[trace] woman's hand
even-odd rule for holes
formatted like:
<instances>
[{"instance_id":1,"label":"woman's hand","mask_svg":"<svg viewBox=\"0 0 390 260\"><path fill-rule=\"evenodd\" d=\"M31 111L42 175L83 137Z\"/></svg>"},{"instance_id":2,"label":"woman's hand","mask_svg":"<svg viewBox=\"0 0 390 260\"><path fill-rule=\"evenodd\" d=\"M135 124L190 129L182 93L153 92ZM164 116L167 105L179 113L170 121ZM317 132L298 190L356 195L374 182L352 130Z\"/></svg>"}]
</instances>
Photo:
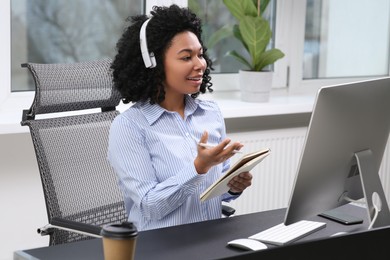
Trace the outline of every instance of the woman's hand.
<instances>
[{"instance_id":1,"label":"woman's hand","mask_svg":"<svg viewBox=\"0 0 390 260\"><path fill-rule=\"evenodd\" d=\"M221 163L225 161L234 155L235 155L235 150L240 150L243 146L241 143L237 142L230 144L231 140L230 139L226 139L216 146L212 148L206 148L198 145L198 154L194 162L195 167L198 173L201 174L207 173L211 167ZM208 133L205 131L200 140L201 143L207 143L208 137Z\"/></svg>"},{"instance_id":2,"label":"woman's hand","mask_svg":"<svg viewBox=\"0 0 390 260\"><path fill-rule=\"evenodd\" d=\"M229 191L233 193L240 193L244 191L247 187L251 186L252 182L252 174L249 172L243 172L233 178L228 184L228 185L230 189Z\"/></svg>"}]
</instances>

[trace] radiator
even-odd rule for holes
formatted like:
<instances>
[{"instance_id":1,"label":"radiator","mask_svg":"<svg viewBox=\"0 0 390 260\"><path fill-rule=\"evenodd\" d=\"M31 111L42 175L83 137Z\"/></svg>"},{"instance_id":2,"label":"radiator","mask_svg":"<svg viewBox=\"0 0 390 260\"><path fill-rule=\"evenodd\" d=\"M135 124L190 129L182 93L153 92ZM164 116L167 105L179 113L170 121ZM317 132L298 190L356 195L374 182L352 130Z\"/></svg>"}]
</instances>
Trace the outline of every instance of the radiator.
<instances>
[{"instance_id":1,"label":"radiator","mask_svg":"<svg viewBox=\"0 0 390 260\"><path fill-rule=\"evenodd\" d=\"M252 184L237 200L228 203L236 209L236 215L244 214L274 209L287 207L290 195L304 143L307 127L300 128L279 129L273 130L235 133L229 133L228 136L234 141L239 141L244 144L243 153L249 153L264 148L270 148L272 153L251 171L253 177ZM382 164L379 173L388 203L390 202L390 160L389 141L383 157ZM239 158L239 154L232 157L232 164Z\"/></svg>"}]
</instances>

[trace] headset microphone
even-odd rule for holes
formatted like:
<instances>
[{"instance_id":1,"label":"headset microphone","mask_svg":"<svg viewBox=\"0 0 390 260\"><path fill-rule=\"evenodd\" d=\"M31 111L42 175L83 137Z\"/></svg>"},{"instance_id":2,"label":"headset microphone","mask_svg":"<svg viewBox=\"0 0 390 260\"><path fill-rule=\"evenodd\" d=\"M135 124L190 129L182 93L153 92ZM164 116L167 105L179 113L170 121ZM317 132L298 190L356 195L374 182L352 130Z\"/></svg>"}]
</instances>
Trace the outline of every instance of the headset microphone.
<instances>
[{"instance_id":1,"label":"headset microphone","mask_svg":"<svg viewBox=\"0 0 390 260\"><path fill-rule=\"evenodd\" d=\"M151 52L149 53L147 45L146 33L146 29L148 22L152 19L150 18L144 22L141 27L140 32L140 45L142 57L146 68L154 68L156 65L156 60L153 52Z\"/></svg>"}]
</instances>

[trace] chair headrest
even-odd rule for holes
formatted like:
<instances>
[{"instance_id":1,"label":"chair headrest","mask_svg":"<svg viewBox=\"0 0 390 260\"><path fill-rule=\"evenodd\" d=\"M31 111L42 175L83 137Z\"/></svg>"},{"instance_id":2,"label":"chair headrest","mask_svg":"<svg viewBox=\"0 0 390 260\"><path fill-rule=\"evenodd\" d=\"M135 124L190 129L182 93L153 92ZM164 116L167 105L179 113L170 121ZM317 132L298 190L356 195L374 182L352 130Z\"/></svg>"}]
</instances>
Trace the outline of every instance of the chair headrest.
<instances>
[{"instance_id":1,"label":"chair headrest","mask_svg":"<svg viewBox=\"0 0 390 260\"><path fill-rule=\"evenodd\" d=\"M121 98L120 94L114 87L111 68L111 59L104 59L102 60L74 63L43 64L37 63L27 63L22 65L22 67L27 67L31 73L33 77L35 85L35 98L28 114L33 117L37 114L60 112L98 108L115 108L119 103Z\"/></svg>"}]
</instances>

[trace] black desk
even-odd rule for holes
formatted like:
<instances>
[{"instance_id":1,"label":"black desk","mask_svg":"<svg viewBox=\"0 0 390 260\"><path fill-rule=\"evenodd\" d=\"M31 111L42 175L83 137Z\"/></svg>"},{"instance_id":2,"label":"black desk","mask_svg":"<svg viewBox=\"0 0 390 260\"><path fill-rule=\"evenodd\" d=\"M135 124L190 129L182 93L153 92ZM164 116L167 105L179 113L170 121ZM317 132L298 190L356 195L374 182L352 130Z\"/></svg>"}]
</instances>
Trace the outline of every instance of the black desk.
<instances>
[{"instance_id":1,"label":"black desk","mask_svg":"<svg viewBox=\"0 0 390 260\"><path fill-rule=\"evenodd\" d=\"M367 227L366 209L354 206L348 205L343 208L351 214L355 214L366 217L363 224L349 226L336 223L320 217L312 217L313 220L327 222L327 227L300 240L287 246L278 247L270 245L267 250L250 252L228 247L227 242L234 239L247 237L282 222L284 217L285 209L274 210L191 224L140 232L137 241L136 259L181 260L202 259L280 259L287 256L283 259L326 259L331 256L336 259L371 259L375 256L381 256L390 260L390 227L366 231ZM102 242L100 238L78 242L15 252L15 259L51 259L94 260L103 259ZM330 235L341 231L354 232L347 235L336 237L329 237Z\"/></svg>"}]
</instances>

